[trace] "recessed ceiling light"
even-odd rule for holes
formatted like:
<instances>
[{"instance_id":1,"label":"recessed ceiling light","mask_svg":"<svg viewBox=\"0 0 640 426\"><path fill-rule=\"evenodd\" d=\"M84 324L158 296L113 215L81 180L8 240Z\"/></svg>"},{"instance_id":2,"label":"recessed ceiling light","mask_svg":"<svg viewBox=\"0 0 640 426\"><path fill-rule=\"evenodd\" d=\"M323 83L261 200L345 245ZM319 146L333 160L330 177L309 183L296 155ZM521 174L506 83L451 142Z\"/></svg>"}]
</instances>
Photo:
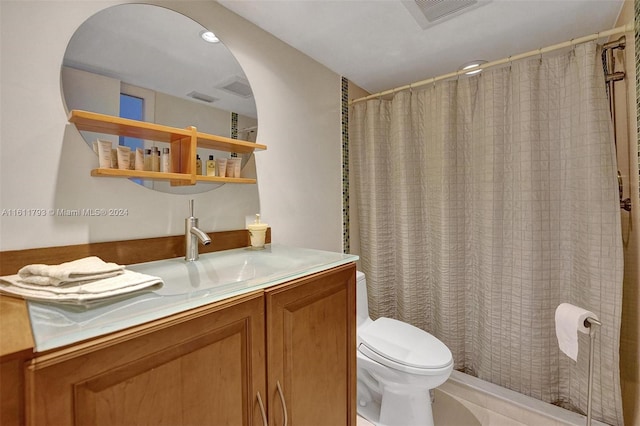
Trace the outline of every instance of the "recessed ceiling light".
<instances>
[{"instance_id":1,"label":"recessed ceiling light","mask_svg":"<svg viewBox=\"0 0 640 426\"><path fill-rule=\"evenodd\" d=\"M207 42L212 43L217 43L220 41L217 37L213 32L206 30L204 30L200 32L200 34L201 38Z\"/></svg>"},{"instance_id":2,"label":"recessed ceiling light","mask_svg":"<svg viewBox=\"0 0 640 426\"><path fill-rule=\"evenodd\" d=\"M475 60L464 64L458 69L463 71L468 70L470 70L464 73L466 75L473 75L478 73L482 71L483 70L480 66L488 62L485 60Z\"/></svg>"}]
</instances>

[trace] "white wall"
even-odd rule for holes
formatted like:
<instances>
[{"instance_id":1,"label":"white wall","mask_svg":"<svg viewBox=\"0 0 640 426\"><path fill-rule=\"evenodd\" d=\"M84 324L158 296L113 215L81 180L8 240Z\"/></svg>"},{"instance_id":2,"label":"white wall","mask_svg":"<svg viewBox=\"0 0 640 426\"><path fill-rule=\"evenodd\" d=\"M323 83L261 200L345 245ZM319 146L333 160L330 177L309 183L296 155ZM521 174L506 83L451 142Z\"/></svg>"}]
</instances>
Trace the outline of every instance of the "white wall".
<instances>
[{"instance_id":1,"label":"white wall","mask_svg":"<svg viewBox=\"0 0 640 426\"><path fill-rule=\"evenodd\" d=\"M268 145L268 150L256 153L258 185L226 185L216 190L191 196L166 194L146 189L126 180L90 177L90 169L95 166L95 156L73 125L68 124L61 94L60 69L67 44L76 28L93 13L124 1L21 1L1 0L0 5L0 212L0 250L9 250L182 234L189 198L194 198L201 227L207 231L245 228L245 217L258 211L273 228L273 242L337 251L341 251L340 114L340 77L319 64L212 1L179 1L158 3L187 15L218 34L243 66L256 98L259 122L258 142ZM113 208L128 209L124 217L62 217L49 215L49 209ZM14 216L18 209L35 209L32 214L43 212L44 216Z\"/></svg>"}]
</instances>

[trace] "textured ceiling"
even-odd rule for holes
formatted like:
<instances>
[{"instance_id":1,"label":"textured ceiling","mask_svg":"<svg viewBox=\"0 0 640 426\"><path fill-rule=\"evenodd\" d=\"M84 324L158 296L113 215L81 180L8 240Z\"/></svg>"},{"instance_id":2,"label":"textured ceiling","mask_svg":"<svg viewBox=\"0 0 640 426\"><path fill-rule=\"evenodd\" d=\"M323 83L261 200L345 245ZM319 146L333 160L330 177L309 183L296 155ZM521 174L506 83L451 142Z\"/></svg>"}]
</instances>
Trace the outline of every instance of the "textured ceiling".
<instances>
[{"instance_id":1,"label":"textured ceiling","mask_svg":"<svg viewBox=\"0 0 640 426\"><path fill-rule=\"evenodd\" d=\"M457 70L463 64L475 59L496 60L612 28L623 4L622 0L482 0L485 4L424 29L401 0L218 0L220 4L372 93L389 89ZM75 34L65 55L65 64L120 79L125 82L182 97L194 91L217 99L213 106L256 117L254 98L242 98L221 90L220 86L238 78L245 78L239 65L222 45L209 45L199 40L198 34L203 28L192 20L166 9L141 5L129 4L108 8L91 17Z\"/></svg>"},{"instance_id":2,"label":"textured ceiling","mask_svg":"<svg viewBox=\"0 0 640 426\"><path fill-rule=\"evenodd\" d=\"M612 28L623 4L624 0L492 0L481 6L430 27L423 29L400 0L344 0L340 1L320 0L218 0L219 3L372 93L396 87L457 70L460 65L475 59L496 60Z\"/></svg>"}]
</instances>

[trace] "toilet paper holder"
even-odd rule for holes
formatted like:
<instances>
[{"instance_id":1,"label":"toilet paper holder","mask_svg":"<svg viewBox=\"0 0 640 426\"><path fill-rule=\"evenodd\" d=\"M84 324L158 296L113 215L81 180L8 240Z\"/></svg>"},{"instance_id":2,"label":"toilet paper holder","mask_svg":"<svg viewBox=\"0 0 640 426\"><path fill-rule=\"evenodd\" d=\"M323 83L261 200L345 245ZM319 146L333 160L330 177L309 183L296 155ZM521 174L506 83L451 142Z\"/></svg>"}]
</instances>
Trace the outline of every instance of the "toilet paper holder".
<instances>
[{"instance_id":1,"label":"toilet paper holder","mask_svg":"<svg viewBox=\"0 0 640 426\"><path fill-rule=\"evenodd\" d=\"M584 320L584 326L588 328L590 328L592 324L594 325L601 326L602 324L600 321L595 318L589 317ZM591 331L590 329L590 333L591 335Z\"/></svg>"},{"instance_id":2,"label":"toilet paper holder","mask_svg":"<svg viewBox=\"0 0 640 426\"><path fill-rule=\"evenodd\" d=\"M595 341L596 328L592 326L600 327L602 324L598 319L589 317L584 320L584 327L589 328L590 344L589 354L588 377L588 388L587 411L587 416L586 425L591 426L592 418L591 411L593 380L593 361L594 357Z\"/></svg>"}]
</instances>

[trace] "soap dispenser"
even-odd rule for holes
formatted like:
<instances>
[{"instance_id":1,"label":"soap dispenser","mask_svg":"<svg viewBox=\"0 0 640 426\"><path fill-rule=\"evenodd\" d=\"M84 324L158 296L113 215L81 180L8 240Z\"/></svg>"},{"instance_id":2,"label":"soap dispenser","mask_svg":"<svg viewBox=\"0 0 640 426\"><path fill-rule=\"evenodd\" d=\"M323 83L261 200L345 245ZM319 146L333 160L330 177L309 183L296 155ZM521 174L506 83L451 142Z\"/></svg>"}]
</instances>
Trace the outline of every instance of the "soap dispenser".
<instances>
[{"instance_id":1,"label":"soap dispenser","mask_svg":"<svg viewBox=\"0 0 640 426\"><path fill-rule=\"evenodd\" d=\"M256 217L254 223L248 225L247 228L249 231L251 246L256 249L264 248L266 236L266 232L268 227L268 224L260 222L260 214L256 214Z\"/></svg>"}]
</instances>

